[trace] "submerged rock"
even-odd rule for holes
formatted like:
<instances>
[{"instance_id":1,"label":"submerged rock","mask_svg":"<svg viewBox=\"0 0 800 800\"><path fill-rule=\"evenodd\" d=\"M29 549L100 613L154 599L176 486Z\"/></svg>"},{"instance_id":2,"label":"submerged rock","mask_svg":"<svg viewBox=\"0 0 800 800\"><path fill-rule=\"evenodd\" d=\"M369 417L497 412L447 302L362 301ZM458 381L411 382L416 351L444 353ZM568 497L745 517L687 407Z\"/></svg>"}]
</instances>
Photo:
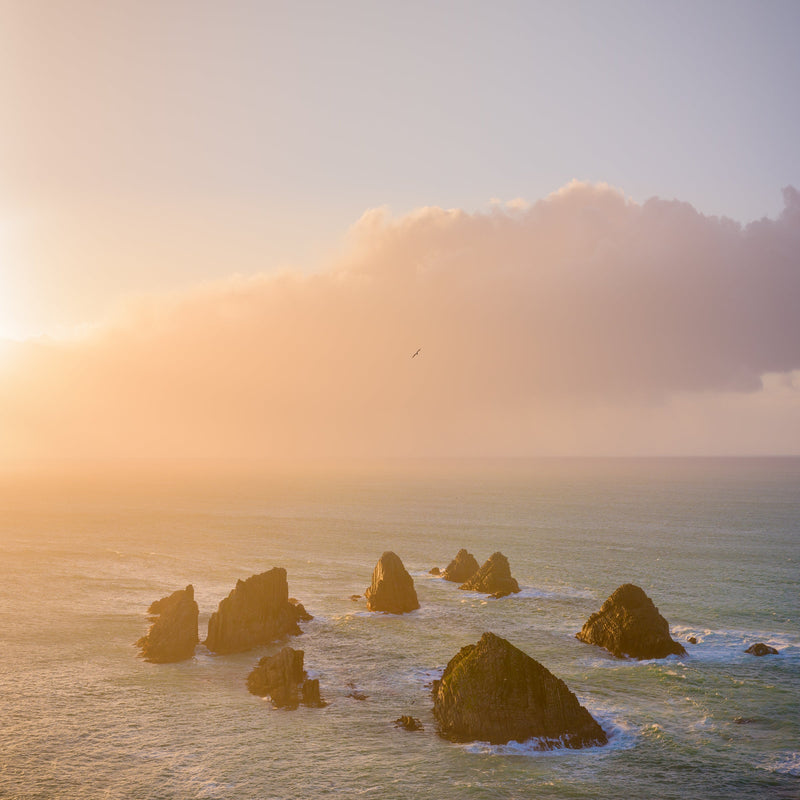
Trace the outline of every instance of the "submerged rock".
<instances>
[{"instance_id":1,"label":"submerged rock","mask_svg":"<svg viewBox=\"0 0 800 800\"><path fill-rule=\"evenodd\" d=\"M367 608L371 611L379 611L396 614L406 613L420 608L412 578L405 568L400 558L394 552L386 551L380 558L373 572L371 586L364 592L367 602Z\"/></svg>"},{"instance_id":2,"label":"submerged rock","mask_svg":"<svg viewBox=\"0 0 800 800\"><path fill-rule=\"evenodd\" d=\"M670 637L668 624L646 593L639 587L632 584L624 584L617 588L596 613L592 614L576 637L581 641L603 647L617 657L630 657L641 660L646 659L663 658L669 655L686 655L685 648Z\"/></svg>"},{"instance_id":3,"label":"submerged rock","mask_svg":"<svg viewBox=\"0 0 800 800\"><path fill-rule=\"evenodd\" d=\"M418 731L425 730L419 719L413 717L409 715L403 715L394 721L394 725L408 731Z\"/></svg>"},{"instance_id":4,"label":"submerged rock","mask_svg":"<svg viewBox=\"0 0 800 800\"><path fill-rule=\"evenodd\" d=\"M562 747L574 749L607 743L606 734L563 682L538 662L494 633L484 633L478 643L464 647L448 664L440 680L434 682L432 693L434 701L433 713L438 723L440 735L452 741L486 741L493 744L505 744L512 740L520 742L536 737L538 749L546 750Z\"/></svg>"},{"instance_id":5,"label":"submerged rock","mask_svg":"<svg viewBox=\"0 0 800 800\"><path fill-rule=\"evenodd\" d=\"M188 585L185 589L176 591L152 603L147 611L152 623L148 633L137 641L141 656L147 661L155 663L172 663L192 658L198 641L198 606L194 598L193 585Z\"/></svg>"},{"instance_id":6,"label":"submerged rock","mask_svg":"<svg viewBox=\"0 0 800 800\"><path fill-rule=\"evenodd\" d=\"M307 674L303 666L305 652L286 646L278 654L262 657L247 677L247 689L253 694L264 697L269 696L274 706L280 708L297 708L301 702L308 707L322 707L326 705L320 696L319 683L317 679L307 679Z\"/></svg>"},{"instance_id":7,"label":"submerged rock","mask_svg":"<svg viewBox=\"0 0 800 800\"><path fill-rule=\"evenodd\" d=\"M287 578L285 569L277 567L268 571L237 582L236 586L227 597L220 602L218 609L209 620L208 633L205 643L209 650L218 653L242 652L289 635L297 635L301 633L298 623L305 611L300 604L296 605L289 602Z\"/></svg>"},{"instance_id":8,"label":"submerged rock","mask_svg":"<svg viewBox=\"0 0 800 800\"><path fill-rule=\"evenodd\" d=\"M459 583L463 583L471 578L481 568L474 556L465 549L461 548L456 555L454 559L450 562L442 573L442 577L446 580Z\"/></svg>"},{"instance_id":9,"label":"submerged rock","mask_svg":"<svg viewBox=\"0 0 800 800\"><path fill-rule=\"evenodd\" d=\"M500 552L495 552L468 580L461 585L459 589L486 593L498 598L520 591L518 583L511 575L508 559Z\"/></svg>"},{"instance_id":10,"label":"submerged rock","mask_svg":"<svg viewBox=\"0 0 800 800\"><path fill-rule=\"evenodd\" d=\"M778 650L763 643L759 642L754 644L745 651L747 653L756 656L763 656L771 654L778 654Z\"/></svg>"}]
</instances>

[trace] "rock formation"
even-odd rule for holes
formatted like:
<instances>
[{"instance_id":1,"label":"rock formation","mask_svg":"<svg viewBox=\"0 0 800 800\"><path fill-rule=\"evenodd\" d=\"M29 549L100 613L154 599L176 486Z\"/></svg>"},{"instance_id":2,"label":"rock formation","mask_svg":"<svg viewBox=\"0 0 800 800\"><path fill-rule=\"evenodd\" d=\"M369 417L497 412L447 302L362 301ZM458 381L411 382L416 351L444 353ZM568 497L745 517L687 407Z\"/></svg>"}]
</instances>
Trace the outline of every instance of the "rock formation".
<instances>
[{"instance_id":1,"label":"rock formation","mask_svg":"<svg viewBox=\"0 0 800 800\"><path fill-rule=\"evenodd\" d=\"M308 707L323 707L327 704L320 697L319 683L317 679L307 679L303 665L305 652L287 646L275 655L262 657L247 677L247 688L251 693L264 697L269 696L274 706L280 708L297 708L301 702Z\"/></svg>"},{"instance_id":2,"label":"rock formation","mask_svg":"<svg viewBox=\"0 0 800 800\"><path fill-rule=\"evenodd\" d=\"M388 551L381 556L373 572L371 585L365 592L367 607L370 611L379 611L396 614L401 614L420 608L412 578L405 568L400 558L394 552Z\"/></svg>"},{"instance_id":3,"label":"rock formation","mask_svg":"<svg viewBox=\"0 0 800 800\"><path fill-rule=\"evenodd\" d=\"M459 583L463 583L469 580L481 568L474 556L465 549L460 549L454 559L447 566L441 576L446 580Z\"/></svg>"},{"instance_id":4,"label":"rock formation","mask_svg":"<svg viewBox=\"0 0 800 800\"><path fill-rule=\"evenodd\" d=\"M442 573L439 567L435 566L429 570L429 574L435 576L440 576Z\"/></svg>"},{"instance_id":5,"label":"rock formation","mask_svg":"<svg viewBox=\"0 0 800 800\"><path fill-rule=\"evenodd\" d=\"M419 719L413 717L409 715L403 715L394 721L395 726L411 732L425 730Z\"/></svg>"},{"instance_id":6,"label":"rock formation","mask_svg":"<svg viewBox=\"0 0 800 800\"><path fill-rule=\"evenodd\" d=\"M296 606L289 602L286 569L277 567L268 571L237 582L236 586L227 597L220 602L218 609L209 620L208 633L205 643L209 650L218 653L231 653L245 651L288 635L296 635L301 633L298 623L305 611L300 605Z\"/></svg>"},{"instance_id":7,"label":"rock formation","mask_svg":"<svg viewBox=\"0 0 800 800\"><path fill-rule=\"evenodd\" d=\"M188 585L185 589L176 591L171 594L152 603L147 611L152 623L147 634L138 640L137 645L140 649L140 655L147 661L155 663L172 663L192 658L198 641L198 606L194 598L193 585Z\"/></svg>"},{"instance_id":8,"label":"rock formation","mask_svg":"<svg viewBox=\"0 0 800 800\"><path fill-rule=\"evenodd\" d=\"M652 601L641 588L632 584L624 584L616 589L596 613L592 614L576 637L581 641L603 647L617 657L630 657L641 660L646 659L663 658L669 655L686 655L685 648L670 637L668 623L659 613Z\"/></svg>"},{"instance_id":9,"label":"rock formation","mask_svg":"<svg viewBox=\"0 0 800 800\"><path fill-rule=\"evenodd\" d=\"M302 704L308 707L320 708L324 707L328 704L321 699L320 693L319 680L306 678L303 683L301 688Z\"/></svg>"},{"instance_id":10,"label":"rock formation","mask_svg":"<svg viewBox=\"0 0 800 800\"><path fill-rule=\"evenodd\" d=\"M501 552L495 552L468 580L461 585L459 589L486 593L498 598L520 591L518 583L511 575L508 559Z\"/></svg>"},{"instance_id":11,"label":"rock formation","mask_svg":"<svg viewBox=\"0 0 800 800\"><path fill-rule=\"evenodd\" d=\"M771 654L778 654L778 650L763 643L759 642L748 648L745 652L757 656L763 656Z\"/></svg>"},{"instance_id":12,"label":"rock formation","mask_svg":"<svg viewBox=\"0 0 800 800\"><path fill-rule=\"evenodd\" d=\"M505 744L512 740L522 742L537 736L537 748L547 750L558 747L577 748L607 743L606 734L563 682L535 660L495 634L485 632L478 643L464 647L448 664L440 680L434 682L432 693L434 701L433 713L438 723L440 735L453 741L485 741L495 744Z\"/></svg>"}]
</instances>

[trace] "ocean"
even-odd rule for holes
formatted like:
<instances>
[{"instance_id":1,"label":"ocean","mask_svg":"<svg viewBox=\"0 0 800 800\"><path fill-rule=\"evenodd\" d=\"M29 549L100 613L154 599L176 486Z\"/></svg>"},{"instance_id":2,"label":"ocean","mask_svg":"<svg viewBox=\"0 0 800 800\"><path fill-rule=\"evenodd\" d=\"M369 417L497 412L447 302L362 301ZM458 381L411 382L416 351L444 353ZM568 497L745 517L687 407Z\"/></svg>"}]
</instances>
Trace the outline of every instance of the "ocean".
<instances>
[{"instance_id":1,"label":"ocean","mask_svg":"<svg viewBox=\"0 0 800 800\"><path fill-rule=\"evenodd\" d=\"M57 465L43 473L21 468L0 474L0 798L382 798L623 799L800 798L800 458L386 462L277 468L269 465ZM606 730L610 744L578 751L539 752L530 744L452 744L436 735L429 684L463 645L476 642L485 630L504 637L562 678ZM149 603L191 583L199 605L201 640L210 615L238 580L275 566L287 568L290 593L315 616L289 644L305 651L305 665L329 704L325 709L278 710L246 690L245 677L261 656L278 651L286 641L237 655L215 656L199 645L194 659L179 664L153 665L138 659L134 642L146 632ZM581 626L617 586L630 581L646 589L688 655L641 662L619 660L574 638ZM496 550L505 553L522 592L494 601L429 575L432 566L444 567L463 546L482 562ZM414 578L421 608L403 617L370 613L361 598L376 562L385 549L396 551ZM776 647L780 655L757 658L743 651L758 640ZM419 718L425 730L409 733L392 724L403 713Z\"/></svg>"}]
</instances>

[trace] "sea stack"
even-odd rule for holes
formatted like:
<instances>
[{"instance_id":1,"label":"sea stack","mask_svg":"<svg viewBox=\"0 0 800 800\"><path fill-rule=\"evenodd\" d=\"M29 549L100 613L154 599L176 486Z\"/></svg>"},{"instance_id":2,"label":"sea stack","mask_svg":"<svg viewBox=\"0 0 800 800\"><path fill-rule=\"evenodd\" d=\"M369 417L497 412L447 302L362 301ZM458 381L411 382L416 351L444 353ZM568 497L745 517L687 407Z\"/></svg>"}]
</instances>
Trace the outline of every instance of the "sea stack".
<instances>
[{"instance_id":1,"label":"sea stack","mask_svg":"<svg viewBox=\"0 0 800 800\"><path fill-rule=\"evenodd\" d=\"M320 699L319 683L317 679L309 680L303 665L305 652L286 646L278 654L262 657L247 677L248 690L252 693L264 697L269 696L276 708L297 708L301 702L308 707L323 707L327 704Z\"/></svg>"},{"instance_id":2,"label":"sea stack","mask_svg":"<svg viewBox=\"0 0 800 800\"><path fill-rule=\"evenodd\" d=\"M446 580L459 583L463 583L471 578L481 568L474 556L465 549L462 548L451 562L447 566L441 576Z\"/></svg>"},{"instance_id":3,"label":"sea stack","mask_svg":"<svg viewBox=\"0 0 800 800\"><path fill-rule=\"evenodd\" d=\"M205 643L209 650L222 654L242 652L289 635L301 634L298 621L306 611L289 601L286 569L276 567L266 572L238 581L235 588L220 603L217 611L213 613L209 621L208 634Z\"/></svg>"},{"instance_id":4,"label":"sea stack","mask_svg":"<svg viewBox=\"0 0 800 800\"><path fill-rule=\"evenodd\" d=\"M456 742L485 741L494 744L503 744L513 741L523 742L536 737L536 749L547 750L562 747L575 749L608 743L605 732L564 683L538 662L494 633L484 633L478 643L466 646L448 663L441 678L433 684L434 713L442 737Z\"/></svg>"},{"instance_id":5,"label":"sea stack","mask_svg":"<svg viewBox=\"0 0 800 800\"><path fill-rule=\"evenodd\" d=\"M402 614L420 608L412 578L405 568L400 558L394 552L386 551L379 559L373 572L371 584L365 592L367 607L370 611L378 611L395 614Z\"/></svg>"},{"instance_id":6,"label":"sea stack","mask_svg":"<svg viewBox=\"0 0 800 800\"><path fill-rule=\"evenodd\" d=\"M670 637L668 624L646 593L639 587L632 584L625 584L617 588L596 613L592 614L576 637L581 641L603 647L617 657L631 657L639 660L661 658L671 655L686 655L685 648Z\"/></svg>"},{"instance_id":7,"label":"sea stack","mask_svg":"<svg viewBox=\"0 0 800 800\"><path fill-rule=\"evenodd\" d=\"M172 663L192 658L198 641L198 606L194 598L193 585L188 585L185 589L177 591L152 603L147 611L152 623L147 634L138 640L137 644L145 661L156 663Z\"/></svg>"},{"instance_id":8,"label":"sea stack","mask_svg":"<svg viewBox=\"0 0 800 800\"><path fill-rule=\"evenodd\" d=\"M520 591L518 583L511 575L508 559L500 552L494 552L489 558L472 577L462 584L459 589L486 593L498 598Z\"/></svg>"}]
</instances>

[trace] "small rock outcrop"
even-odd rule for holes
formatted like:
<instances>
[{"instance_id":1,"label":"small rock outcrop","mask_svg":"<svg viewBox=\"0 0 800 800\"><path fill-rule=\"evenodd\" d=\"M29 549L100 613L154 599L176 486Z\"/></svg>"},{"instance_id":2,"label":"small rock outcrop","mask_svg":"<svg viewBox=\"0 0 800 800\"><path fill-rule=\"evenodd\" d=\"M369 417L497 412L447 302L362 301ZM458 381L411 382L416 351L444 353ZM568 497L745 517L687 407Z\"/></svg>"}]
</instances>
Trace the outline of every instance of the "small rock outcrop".
<instances>
[{"instance_id":1,"label":"small rock outcrop","mask_svg":"<svg viewBox=\"0 0 800 800\"><path fill-rule=\"evenodd\" d=\"M371 586L364 592L367 602L367 608L371 611L379 611L387 613L400 614L409 612L419 608L419 604L412 577L406 570L400 558L394 552L386 551L380 558L373 572Z\"/></svg>"},{"instance_id":2,"label":"small rock outcrop","mask_svg":"<svg viewBox=\"0 0 800 800\"><path fill-rule=\"evenodd\" d=\"M547 750L562 747L575 749L607 743L607 736L600 726L563 682L538 662L494 633L484 633L478 643L464 647L448 664L440 680L434 682L432 691L434 703L433 711L441 736L455 742L484 741L494 744L505 744L512 740L520 742L536 737L538 749Z\"/></svg>"},{"instance_id":3,"label":"small rock outcrop","mask_svg":"<svg viewBox=\"0 0 800 800\"><path fill-rule=\"evenodd\" d=\"M747 653L756 656L763 656L773 654L778 654L778 650L763 643L759 642L754 644L745 651Z\"/></svg>"},{"instance_id":4,"label":"small rock outcrop","mask_svg":"<svg viewBox=\"0 0 800 800\"><path fill-rule=\"evenodd\" d=\"M247 677L247 689L253 694L264 697L269 696L276 708L296 708L301 704L311 707L323 707L327 704L320 697L319 681L315 679L307 679L307 674L303 666L305 652L286 646L278 654L262 657Z\"/></svg>"},{"instance_id":5,"label":"small rock outcrop","mask_svg":"<svg viewBox=\"0 0 800 800\"><path fill-rule=\"evenodd\" d=\"M194 598L193 585L188 585L185 589L176 591L152 603L148 610L148 615L152 623L148 633L137 641L141 657L148 662L159 663L173 663L192 658L198 641L198 606Z\"/></svg>"},{"instance_id":6,"label":"small rock outcrop","mask_svg":"<svg viewBox=\"0 0 800 800\"><path fill-rule=\"evenodd\" d=\"M470 578L461 585L458 589L487 593L497 598L520 592L518 583L511 575L508 559L501 552L495 552Z\"/></svg>"},{"instance_id":7,"label":"small rock outcrop","mask_svg":"<svg viewBox=\"0 0 800 800\"><path fill-rule=\"evenodd\" d=\"M425 730L419 719L413 717L409 715L403 715L394 721L395 727L399 727L411 732Z\"/></svg>"},{"instance_id":8,"label":"small rock outcrop","mask_svg":"<svg viewBox=\"0 0 800 800\"><path fill-rule=\"evenodd\" d=\"M440 576L442 573L439 567L435 566L429 570L429 574L435 576Z\"/></svg>"},{"instance_id":9,"label":"small rock outcrop","mask_svg":"<svg viewBox=\"0 0 800 800\"><path fill-rule=\"evenodd\" d=\"M592 614L576 636L581 641L603 647L617 657L631 657L639 660L662 658L671 655L686 655L686 649L671 638L667 621L661 616L653 602L641 588L632 584L624 584L617 588L596 613Z\"/></svg>"},{"instance_id":10,"label":"small rock outcrop","mask_svg":"<svg viewBox=\"0 0 800 800\"><path fill-rule=\"evenodd\" d=\"M209 650L222 654L242 652L286 636L301 634L297 621L307 615L301 604L294 605L289 600L286 569L277 567L239 582L229 595L220 602L218 609L210 618L205 643Z\"/></svg>"},{"instance_id":11,"label":"small rock outcrop","mask_svg":"<svg viewBox=\"0 0 800 800\"><path fill-rule=\"evenodd\" d=\"M474 556L465 549L460 549L454 559L447 566L441 576L446 580L459 583L463 583L467 581L480 570L480 566Z\"/></svg>"},{"instance_id":12,"label":"small rock outcrop","mask_svg":"<svg viewBox=\"0 0 800 800\"><path fill-rule=\"evenodd\" d=\"M324 707L328 704L320 697L320 688L318 679L310 679L306 678L303 683L301 689L302 704L307 707L320 708Z\"/></svg>"}]
</instances>

